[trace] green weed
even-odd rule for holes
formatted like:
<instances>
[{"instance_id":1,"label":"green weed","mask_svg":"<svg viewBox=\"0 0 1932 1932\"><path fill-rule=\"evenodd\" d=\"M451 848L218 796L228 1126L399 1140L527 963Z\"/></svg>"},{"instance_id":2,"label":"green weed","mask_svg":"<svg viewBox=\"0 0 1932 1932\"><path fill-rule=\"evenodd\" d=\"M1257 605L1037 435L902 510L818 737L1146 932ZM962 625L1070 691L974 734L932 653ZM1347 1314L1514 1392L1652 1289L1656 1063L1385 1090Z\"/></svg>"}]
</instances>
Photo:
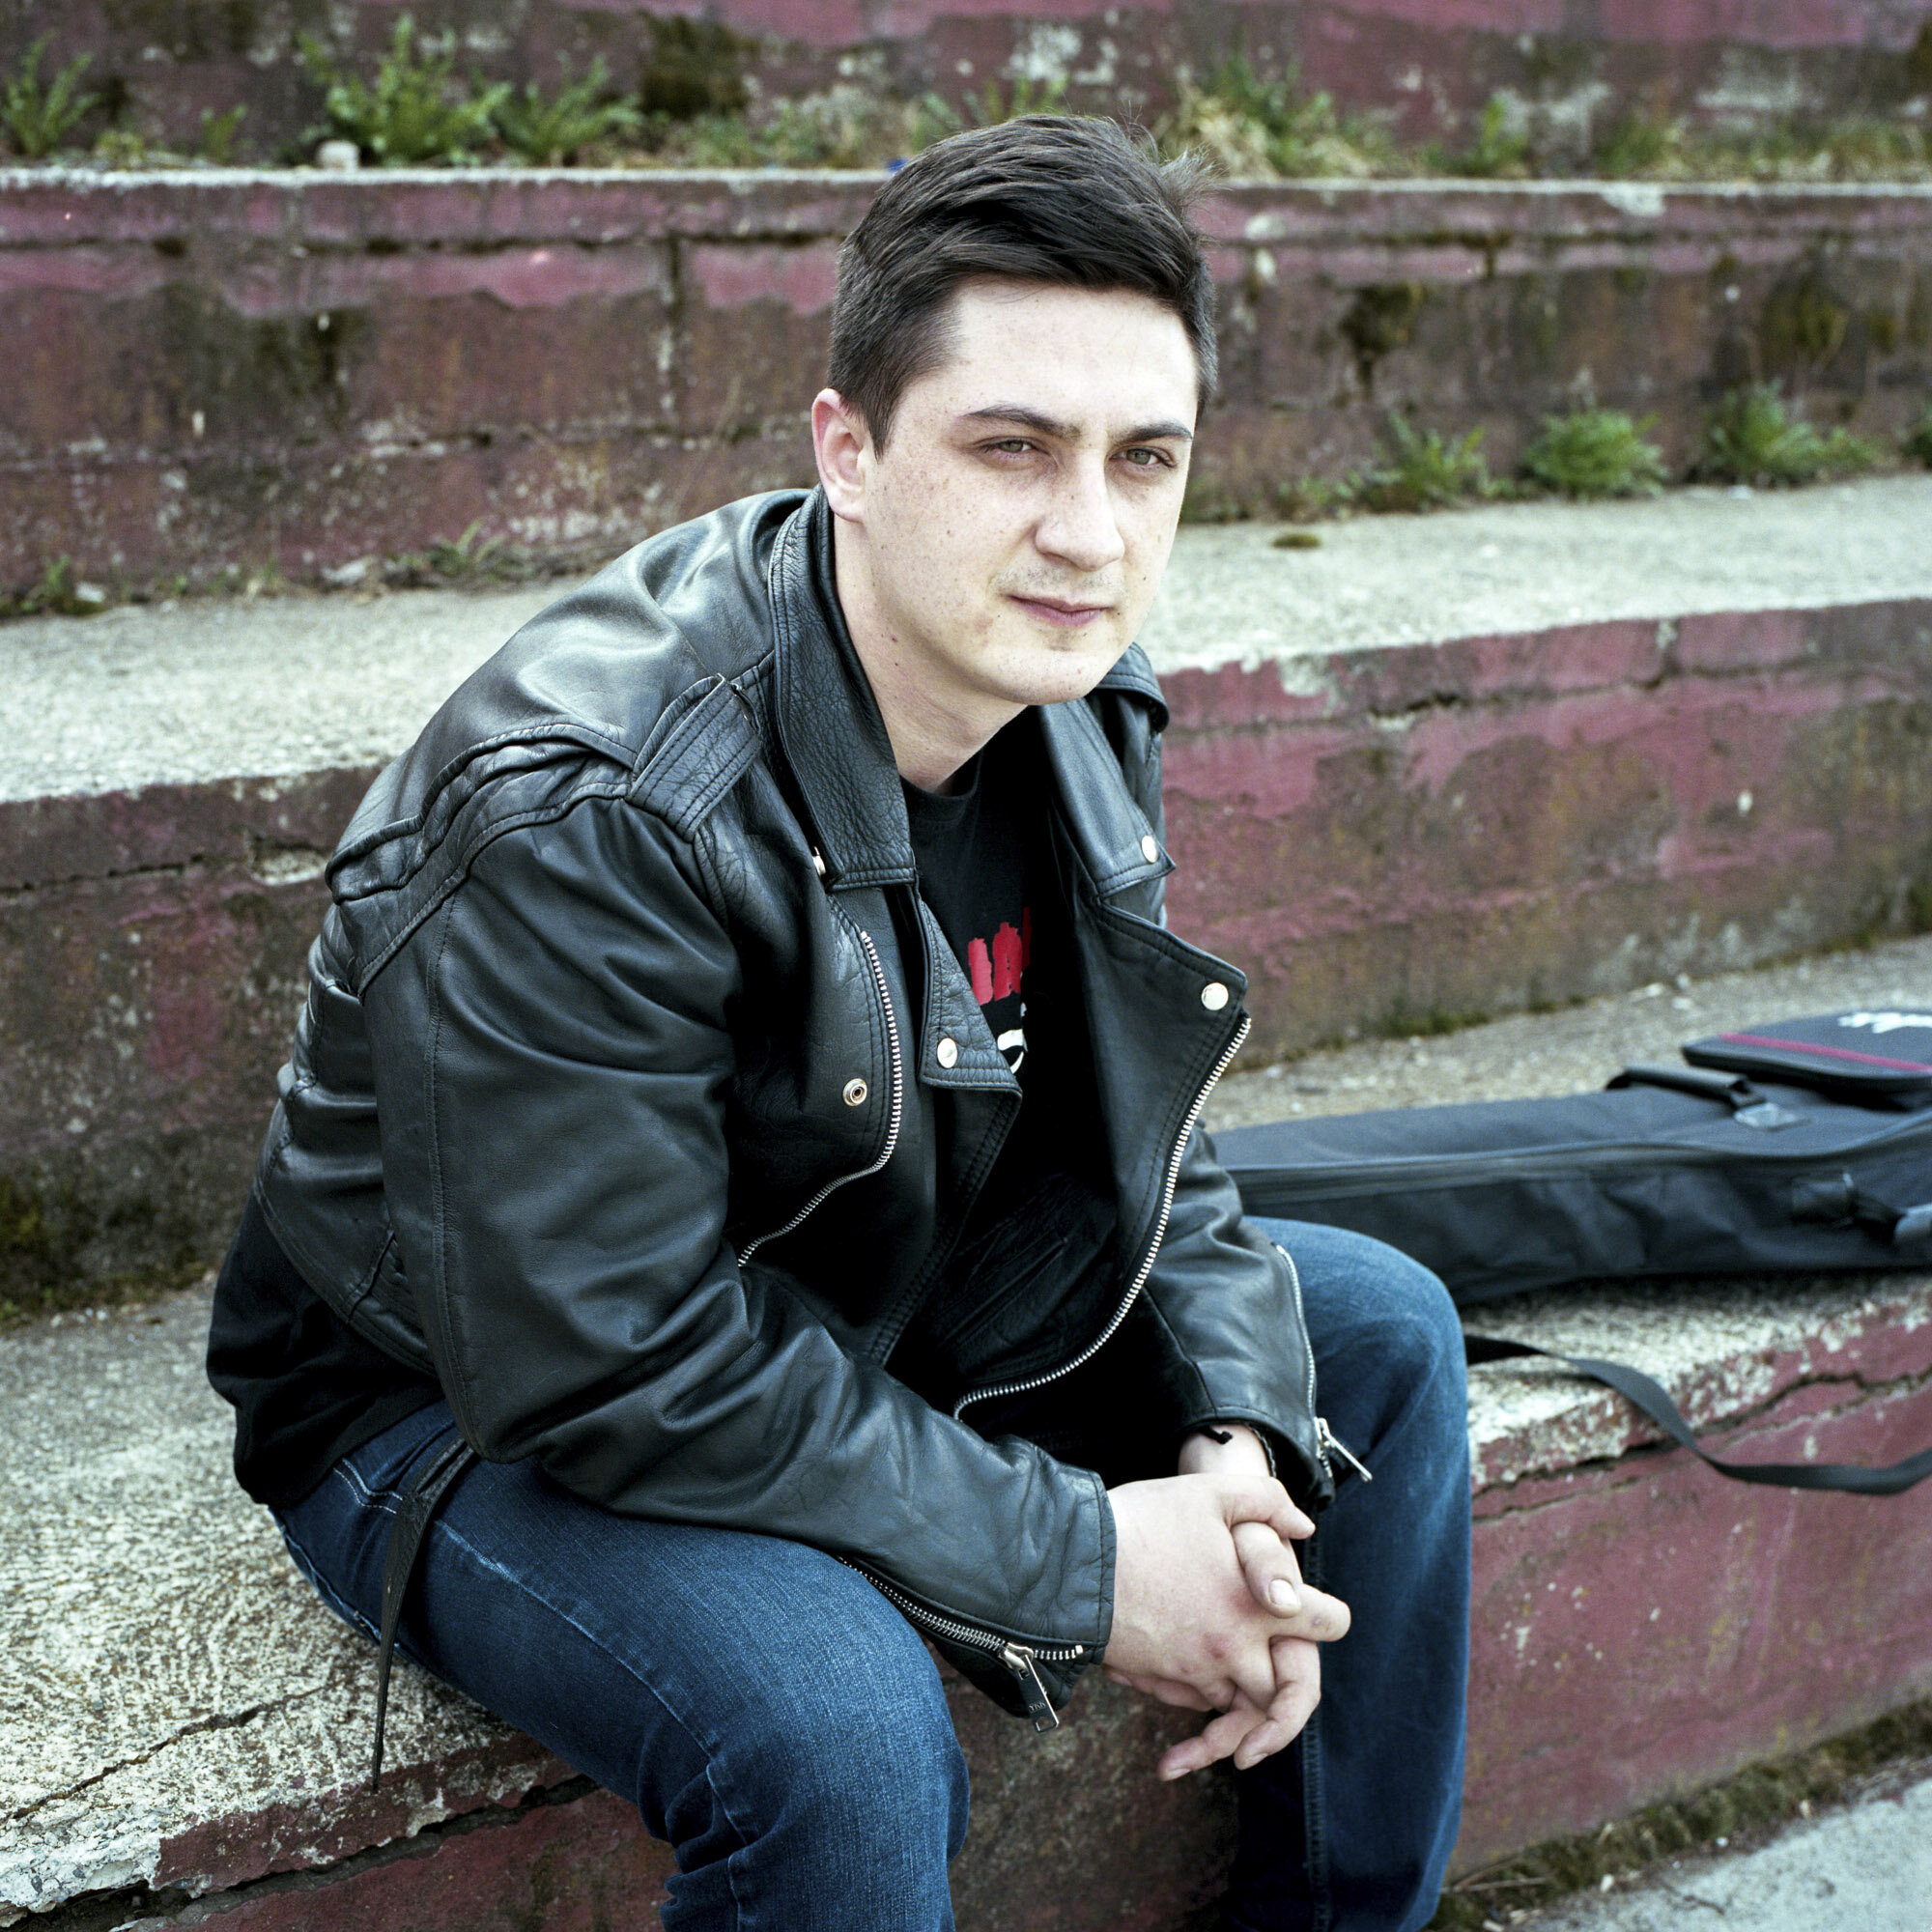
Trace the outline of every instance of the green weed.
<instances>
[{"instance_id":1,"label":"green weed","mask_svg":"<svg viewBox=\"0 0 1932 1932\"><path fill-rule=\"evenodd\" d=\"M1351 485L1347 480L1337 481L1320 477L1299 477L1278 485L1274 491L1273 507L1277 514L1291 524L1306 524L1328 520L1344 513L1352 505Z\"/></svg>"},{"instance_id":2,"label":"green weed","mask_svg":"<svg viewBox=\"0 0 1932 1932\"><path fill-rule=\"evenodd\" d=\"M967 97L967 111L973 126L993 127L1032 114L1049 114L1062 112L1067 82L1065 75L1037 80L1024 75L1013 79L1009 92L1003 94L997 82L989 80L980 95Z\"/></svg>"},{"instance_id":3,"label":"green weed","mask_svg":"<svg viewBox=\"0 0 1932 1932\"><path fill-rule=\"evenodd\" d=\"M412 16L405 12L396 22L388 53L382 59L373 87L341 68L322 44L306 33L298 38L298 59L309 76L324 87L327 127L310 133L354 141L364 157L381 165L467 164L491 138L495 117L511 93L506 82L465 93L452 84L453 45L449 36L417 53Z\"/></svg>"},{"instance_id":4,"label":"green weed","mask_svg":"<svg viewBox=\"0 0 1932 1932\"><path fill-rule=\"evenodd\" d=\"M1205 87L1181 75L1179 106L1156 123L1153 130L1159 151L1170 156L1192 150L1205 153L1225 175L1238 179L1304 178L1321 175L1361 177L1395 170L1401 156L1386 133L1373 123L1340 118L1327 93L1302 94L1293 69L1272 78L1260 74L1244 53L1225 60Z\"/></svg>"},{"instance_id":5,"label":"green weed","mask_svg":"<svg viewBox=\"0 0 1932 1932\"><path fill-rule=\"evenodd\" d=\"M631 102L609 97L609 69L599 55L582 79L564 84L548 99L533 81L521 94L509 93L496 107L496 125L506 145L517 156L536 166L559 166L575 158L583 149L641 130L643 113Z\"/></svg>"},{"instance_id":6,"label":"green weed","mask_svg":"<svg viewBox=\"0 0 1932 1932\"><path fill-rule=\"evenodd\" d=\"M106 609L112 600L107 590L99 584L76 581L71 558L63 556L47 563L38 583L11 598L0 594L0 617L41 615L89 616Z\"/></svg>"},{"instance_id":7,"label":"green weed","mask_svg":"<svg viewBox=\"0 0 1932 1932\"><path fill-rule=\"evenodd\" d=\"M1596 175L1609 179L1622 179L1656 174L1684 150L1684 124L1634 108L1614 122L1605 136L1595 144L1591 158Z\"/></svg>"},{"instance_id":8,"label":"green weed","mask_svg":"<svg viewBox=\"0 0 1932 1932\"><path fill-rule=\"evenodd\" d=\"M122 128L109 128L97 138L93 150L95 157L109 167L123 169L138 168L164 160L162 151L155 150L137 130Z\"/></svg>"},{"instance_id":9,"label":"green weed","mask_svg":"<svg viewBox=\"0 0 1932 1932\"><path fill-rule=\"evenodd\" d=\"M1900 444L1905 455L1918 461L1928 469L1932 469L1932 404L1928 404L1915 424L1907 430Z\"/></svg>"},{"instance_id":10,"label":"green weed","mask_svg":"<svg viewBox=\"0 0 1932 1932\"><path fill-rule=\"evenodd\" d=\"M92 59L84 53L65 67L44 89L39 78L40 63L52 35L43 35L32 43L15 73L0 84L0 124L15 152L29 159L43 159L54 153L76 125L99 103L100 96L78 92L80 77Z\"/></svg>"},{"instance_id":11,"label":"green weed","mask_svg":"<svg viewBox=\"0 0 1932 1932\"><path fill-rule=\"evenodd\" d=\"M1667 475L1660 449L1643 439L1656 418L1634 421L1624 412L1582 405L1560 416L1549 416L1523 458L1523 470L1530 480L1545 490L1578 500L1658 494Z\"/></svg>"},{"instance_id":12,"label":"green weed","mask_svg":"<svg viewBox=\"0 0 1932 1932\"><path fill-rule=\"evenodd\" d=\"M228 165L234 160L236 142L241 124L248 112L246 105L239 105L218 113L211 109L202 109L197 152L202 158L215 165Z\"/></svg>"},{"instance_id":13,"label":"green weed","mask_svg":"<svg viewBox=\"0 0 1932 1932\"><path fill-rule=\"evenodd\" d=\"M1707 420L1702 450L1692 474L1702 479L1765 487L1797 486L1811 483L1827 473L1848 474L1875 468L1882 455L1876 446L1840 426L1823 434L1787 409L1776 384L1756 384L1729 391Z\"/></svg>"},{"instance_id":14,"label":"green weed","mask_svg":"<svg viewBox=\"0 0 1932 1932\"><path fill-rule=\"evenodd\" d=\"M1467 149L1435 156L1438 171L1449 175L1479 179L1522 178L1532 174L1533 144L1530 129L1520 110L1502 94L1492 95L1481 113L1474 138Z\"/></svg>"},{"instance_id":15,"label":"green weed","mask_svg":"<svg viewBox=\"0 0 1932 1932\"><path fill-rule=\"evenodd\" d=\"M384 559L381 579L389 587L406 588L431 587L480 588L486 585L525 582L544 571L530 556L511 551L500 536L483 537L481 520L473 521L456 540L433 542L425 552L402 553Z\"/></svg>"},{"instance_id":16,"label":"green weed","mask_svg":"<svg viewBox=\"0 0 1932 1932\"><path fill-rule=\"evenodd\" d=\"M1368 510L1382 512L1423 512L1492 495L1492 486L1480 450L1484 432L1480 427L1456 440L1448 440L1435 430L1418 431L1400 412L1390 412L1386 424L1390 462L1350 478L1352 499Z\"/></svg>"}]
</instances>

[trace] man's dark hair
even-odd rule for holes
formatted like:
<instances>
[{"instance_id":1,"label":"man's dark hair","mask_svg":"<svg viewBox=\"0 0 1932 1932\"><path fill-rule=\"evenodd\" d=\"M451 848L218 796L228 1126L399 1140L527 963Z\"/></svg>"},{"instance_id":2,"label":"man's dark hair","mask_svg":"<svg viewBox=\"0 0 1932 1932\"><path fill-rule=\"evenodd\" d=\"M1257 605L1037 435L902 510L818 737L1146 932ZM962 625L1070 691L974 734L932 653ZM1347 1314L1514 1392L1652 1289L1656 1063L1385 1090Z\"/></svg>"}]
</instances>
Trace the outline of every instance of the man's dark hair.
<instances>
[{"instance_id":1,"label":"man's dark hair","mask_svg":"<svg viewBox=\"0 0 1932 1932\"><path fill-rule=\"evenodd\" d=\"M949 349L947 305L960 283L985 277L1148 296L1179 316L1192 346L1203 399L1212 392L1216 372L1213 287L1189 213L1207 174L1194 157L1162 163L1110 121L1040 115L952 135L925 151L892 177L841 248L832 327L830 384L863 415L875 445L883 448L905 385L941 364Z\"/></svg>"}]
</instances>

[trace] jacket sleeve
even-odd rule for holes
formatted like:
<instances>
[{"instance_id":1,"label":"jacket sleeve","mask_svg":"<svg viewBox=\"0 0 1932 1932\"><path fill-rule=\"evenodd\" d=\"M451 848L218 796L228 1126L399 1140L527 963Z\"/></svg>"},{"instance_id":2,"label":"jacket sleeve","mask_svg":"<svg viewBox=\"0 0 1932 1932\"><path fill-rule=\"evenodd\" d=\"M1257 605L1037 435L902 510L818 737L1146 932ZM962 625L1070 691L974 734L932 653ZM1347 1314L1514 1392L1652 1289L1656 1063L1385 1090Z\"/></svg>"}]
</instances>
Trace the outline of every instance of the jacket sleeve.
<instances>
[{"instance_id":1,"label":"jacket sleeve","mask_svg":"<svg viewBox=\"0 0 1932 1932\"><path fill-rule=\"evenodd\" d=\"M600 798L497 837L474 857L461 884L365 988L388 1203L419 1319L460 1429L488 1459L534 1457L571 1491L620 1513L763 1531L846 1554L953 1619L1024 1640L1103 1646L1112 1624L1113 1520L1099 1481L1014 1439L989 1442L926 1404L875 1365L853 1357L763 1269L741 1272L725 1237L728 1153L724 1111L735 1061L725 1014L739 988L736 957L689 844L646 809Z\"/></svg>"},{"instance_id":2,"label":"jacket sleeve","mask_svg":"<svg viewBox=\"0 0 1932 1932\"><path fill-rule=\"evenodd\" d=\"M1172 1425L1182 1435L1209 1424L1238 1421L1256 1426L1266 1443L1278 1474L1303 1508L1324 1508L1334 1489L1316 1416L1316 1373L1293 1263L1244 1217L1238 1193L1229 1176L1209 1157L1198 1121L1188 1135L1177 1176L1167 1226L1143 1292L1166 1346ZM1148 713L1135 707L1115 738L1124 777L1165 849L1159 734ZM1146 885L1148 916L1166 925L1164 878Z\"/></svg>"}]
</instances>

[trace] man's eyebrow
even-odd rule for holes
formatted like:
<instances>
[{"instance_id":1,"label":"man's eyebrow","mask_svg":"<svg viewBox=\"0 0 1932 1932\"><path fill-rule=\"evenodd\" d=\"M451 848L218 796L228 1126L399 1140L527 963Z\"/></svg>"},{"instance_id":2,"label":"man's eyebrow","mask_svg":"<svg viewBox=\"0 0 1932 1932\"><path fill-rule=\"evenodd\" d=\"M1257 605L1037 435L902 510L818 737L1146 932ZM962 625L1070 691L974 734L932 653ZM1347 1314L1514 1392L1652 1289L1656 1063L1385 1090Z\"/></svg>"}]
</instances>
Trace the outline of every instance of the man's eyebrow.
<instances>
[{"instance_id":1,"label":"man's eyebrow","mask_svg":"<svg viewBox=\"0 0 1932 1932\"><path fill-rule=\"evenodd\" d=\"M963 420L1009 423L1029 429L1041 436L1061 440L1078 440L1078 432L1075 426L1023 405L995 404L964 412ZM1122 443L1134 443L1165 440L1193 440L1193 430L1179 421L1165 421L1137 426L1116 440Z\"/></svg>"}]
</instances>

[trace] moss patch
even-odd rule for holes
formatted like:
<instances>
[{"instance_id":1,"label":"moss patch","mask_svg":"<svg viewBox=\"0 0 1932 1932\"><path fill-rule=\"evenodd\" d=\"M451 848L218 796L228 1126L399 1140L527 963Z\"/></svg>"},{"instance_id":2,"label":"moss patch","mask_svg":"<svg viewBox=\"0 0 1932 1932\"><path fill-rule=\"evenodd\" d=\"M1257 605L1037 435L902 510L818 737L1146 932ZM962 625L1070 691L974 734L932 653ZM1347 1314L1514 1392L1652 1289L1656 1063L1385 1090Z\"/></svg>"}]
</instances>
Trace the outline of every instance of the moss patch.
<instances>
[{"instance_id":1,"label":"moss patch","mask_svg":"<svg viewBox=\"0 0 1932 1932\"><path fill-rule=\"evenodd\" d=\"M0 1173L0 1329L60 1311L122 1305L187 1285L205 1271L208 1257L198 1253L188 1226L145 1195L99 1211L71 1181L39 1182ZM152 1257L121 1271L100 1272L88 1266L89 1249L103 1240L119 1250Z\"/></svg>"},{"instance_id":2,"label":"moss patch","mask_svg":"<svg viewBox=\"0 0 1932 1932\"><path fill-rule=\"evenodd\" d=\"M1444 1895L1430 1925L1434 1932L1480 1932L1577 1891L1598 1889L1606 1877L1620 1882L1663 1859L1724 1848L1736 1850L1769 1837L1777 1828L1816 1808L1852 1800L1862 1782L1890 1769L1932 1758L1932 1700L1925 1700L1793 1757L1753 1767L1691 1796L1655 1805L1591 1833L1548 1842L1459 1879Z\"/></svg>"}]
</instances>

